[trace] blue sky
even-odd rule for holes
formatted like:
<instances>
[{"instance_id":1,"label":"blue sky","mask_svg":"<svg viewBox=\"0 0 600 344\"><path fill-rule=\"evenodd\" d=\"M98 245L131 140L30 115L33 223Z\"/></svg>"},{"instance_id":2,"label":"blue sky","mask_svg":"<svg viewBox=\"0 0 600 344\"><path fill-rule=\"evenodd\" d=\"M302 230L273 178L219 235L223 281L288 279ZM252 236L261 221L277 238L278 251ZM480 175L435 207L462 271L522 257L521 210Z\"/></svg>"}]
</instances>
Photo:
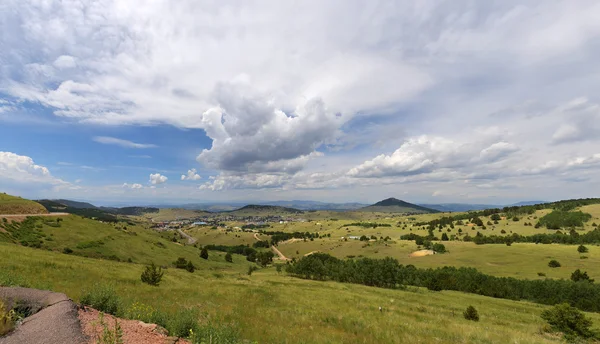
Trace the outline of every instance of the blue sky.
<instances>
[{"instance_id":1,"label":"blue sky","mask_svg":"<svg viewBox=\"0 0 600 344\"><path fill-rule=\"evenodd\" d=\"M549 200L598 196L600 161L600 67L597 63L600 53L600 5L595 1L418 1L237 2L225 4L200 1L117 2L112 0L45 2L8 0L1 11L0 60L0 190L32 198L70 198L106 204L167 203L310 199L337 202L373 202L390 196L417 202L509 203L529 199Z\"/></svg>"}]
</instances>

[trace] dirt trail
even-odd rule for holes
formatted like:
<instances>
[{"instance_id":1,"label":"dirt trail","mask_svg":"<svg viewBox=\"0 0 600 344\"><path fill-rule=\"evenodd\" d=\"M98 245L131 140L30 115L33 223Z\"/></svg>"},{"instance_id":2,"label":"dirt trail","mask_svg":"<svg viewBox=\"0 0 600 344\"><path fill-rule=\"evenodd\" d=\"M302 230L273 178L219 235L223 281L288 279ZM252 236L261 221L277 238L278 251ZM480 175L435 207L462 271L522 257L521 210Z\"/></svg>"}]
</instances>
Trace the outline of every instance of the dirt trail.
<instances>
[{"instance_id":1,"label":"dirt trail","mask_svg":"<svg viewBox=\"0 0 600 344\"><path fill-rule=\"evenodd\" d=\"M271 248L273 252L279 256L279 259L287 261L292 259L287 258L283 253L276 248L276 247L272 245ZM262 240L258 237L258 233L256 233L255 232L254 237L257 241L261 241Z\"/></svg>"},{"instance_id":2,"label":"dirt trail","mask_svg":"<svg viewBox=\"0 0 600 344\"><path fill-rule=\"evenodd\" d=\"M184 232L180 229L177 229L178 232L183 236L188 239L188 244L191 245L192 245L196 243L197 239L196 239Z\"/></svg>"}]
</instances>

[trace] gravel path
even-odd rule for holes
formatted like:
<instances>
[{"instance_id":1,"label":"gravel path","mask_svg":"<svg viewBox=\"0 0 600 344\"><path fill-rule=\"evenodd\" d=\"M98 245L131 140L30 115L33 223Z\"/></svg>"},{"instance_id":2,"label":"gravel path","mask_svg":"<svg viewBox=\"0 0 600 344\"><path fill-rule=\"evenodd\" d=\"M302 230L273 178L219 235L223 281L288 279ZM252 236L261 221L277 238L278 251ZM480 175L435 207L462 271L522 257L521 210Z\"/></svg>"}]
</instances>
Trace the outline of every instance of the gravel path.
<instances>
[{"instance_id":1,"label":"gravel path","mask_svg":"<svg viewBox=\"0 0 600 344\"><path fill-rule=\"evenodd\" d=\"M178 232L183 236L188 239L188 244L191 245L192 245L196 243L197 239L196 239L184 232L180 229L177 229Z\"/></svg>"},{"instance_id":2,"label":"gravel path","mask_svg":"<svg viewBox=\"0 0 600 344\"><path fill-rule=\"evenodd\" d=\"M50 292L41 290L24 288L0 288L0 298L6 301L10 307L17 302L26 304L32 311L36 313L24 319L22 323L12 332L8 335L4 337L0 337L0 344L41 344L72 343L74 344L85 343L89 340L82 332L79 320L77 316L77 306L64 294Z\"/></svg>"}]
</instances>

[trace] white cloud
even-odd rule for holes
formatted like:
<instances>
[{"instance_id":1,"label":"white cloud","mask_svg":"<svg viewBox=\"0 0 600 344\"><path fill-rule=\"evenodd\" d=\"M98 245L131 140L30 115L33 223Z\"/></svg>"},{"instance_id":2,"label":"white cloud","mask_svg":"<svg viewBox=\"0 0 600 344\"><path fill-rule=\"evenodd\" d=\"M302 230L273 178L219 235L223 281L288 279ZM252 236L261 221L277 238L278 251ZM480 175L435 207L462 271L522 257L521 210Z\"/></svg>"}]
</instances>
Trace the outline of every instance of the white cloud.
<instances>
[{"instance_id":1,"label":"white cloud","mask_svg":"<svg viewBox=\"0 0 600 344\"><path fill-rule=\"evenodd\" d=\"M53 176L47 168L41 165L36 164L31 157L19 155L11 152L4 152L0 151L0 181L22 183L35 183L52 185L57 186L69 184L60 179Z\"/></svg>"},{"instance_id":2,"label":"white cloud","mask_svg":"<svg viewBox=\"0 0 600 344\"><path fill-rule=\"evenodd\" d=\"M157 185L165 183L168 179L167 177L160 174L160 173L156 173L154 174L150 174L149 181L152 185Z\"/></svg>"},{"instance_id":3,"label":"white cloud","mask_svg":"<svg viewBox=\"0 0 600 344\"><path fill-rule=\"evenodd\" d=\"M99 143L106 144L116 145L127 148L133 148L140 149L153 148L158 146L151 144L145 144L132 142L127 140L104 136L98 136L93 138L94 141Z\"/></svg>"},{"instance_id":4,"label":"white cloud","mask_svg":"<svg viewBox=\"0 0 600 344\"><path fill-rule=\"evenodd\" d=\"M132 184L124 183L123 186L123 188L137 189L141 189L144 187L140 184L136 183Z\"/></svg>"},{"instance_id":5,"label":"white cloud","mask_svg":"<svg viewBox=\"0 0 600 344\"><path fill-rule=\"evenodd\" d=\"M187 174L183 175L181 175L181 180L200 180L201 178L201 176L200 175L195 172L197 172L196 169L191 169L187 171Z\"/></svg>"},{"instance_id":6,"label":"white cloud","mask_svg":"<svg viewBox=\"0 0 600 344\"><path fill-rule=\"evenodd\" d=\"M67 55L60 55L53 63L54 67L58 68L59 69L65 69L72 68L76 67L76 61L74 57Z\"/></svg>"}]
</instances>

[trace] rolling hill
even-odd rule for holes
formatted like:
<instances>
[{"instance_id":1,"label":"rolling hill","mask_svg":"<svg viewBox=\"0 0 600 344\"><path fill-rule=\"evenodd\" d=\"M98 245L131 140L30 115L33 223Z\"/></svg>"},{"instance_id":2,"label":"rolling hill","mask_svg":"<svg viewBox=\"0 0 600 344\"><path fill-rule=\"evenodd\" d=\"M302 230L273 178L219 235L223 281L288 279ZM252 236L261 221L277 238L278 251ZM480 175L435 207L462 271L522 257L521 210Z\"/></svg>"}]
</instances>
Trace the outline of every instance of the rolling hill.
<instances>
[{"instance_id":1,"label":"rolling hill","mask_svg":"<svg viewBox=\"0 0 600 344\"><path fill-rule=\"evenodd\" d=\"M426 213L436 213L440 211L428 208L414 204L403 201L395 198L389 198L369 206L358 209L358 211L367 212L401 213L419 214Z\"/></svg>"},{"instance_id":2,"label":"rolling hill","mask_svg":"<svg viewBox=\"0 0 600 344\"><path fill-rule=\"evenodd\" d=\"M303 211L298 209L279 206L265 205L247 205L243 207L230 212L229 214L237 216L258 216L281 215L287 215L300 214L304 213Z\"/></svg>"},{"instance_id":3,"label":"rolling hill","mask_svg":"<svg viewBox=\"0 0 600 344\"><path fill-rule=\"evenodd\" d=\"M0 193L0 214L44 214L48 212L42 205L34 201L29 200L21 198L16 196L12 196L4 193Z\"/></svg>"}]
</instances>

